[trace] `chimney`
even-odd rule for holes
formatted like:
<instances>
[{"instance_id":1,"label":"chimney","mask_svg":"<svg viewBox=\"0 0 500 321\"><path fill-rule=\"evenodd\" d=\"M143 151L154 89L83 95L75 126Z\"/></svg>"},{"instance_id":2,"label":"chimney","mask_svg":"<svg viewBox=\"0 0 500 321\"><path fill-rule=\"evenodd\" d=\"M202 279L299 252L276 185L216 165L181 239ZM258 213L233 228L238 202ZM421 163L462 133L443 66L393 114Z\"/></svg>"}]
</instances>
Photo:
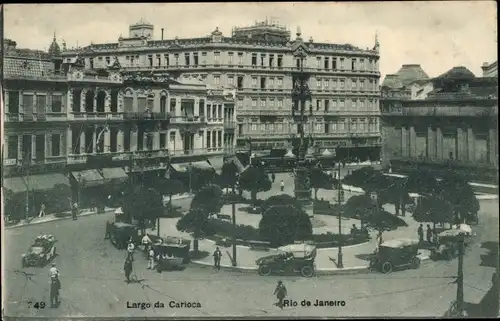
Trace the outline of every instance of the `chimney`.
<instances>
[{"instance_id":1,"label":"chimney","mask_svg":"<svg viewBox=\"0 0 500 321\"><path fill-rule=\"evenodd\" d=\"M161 28L161 40L164 40L164 28Z\"/></svg>"}]
</instances>

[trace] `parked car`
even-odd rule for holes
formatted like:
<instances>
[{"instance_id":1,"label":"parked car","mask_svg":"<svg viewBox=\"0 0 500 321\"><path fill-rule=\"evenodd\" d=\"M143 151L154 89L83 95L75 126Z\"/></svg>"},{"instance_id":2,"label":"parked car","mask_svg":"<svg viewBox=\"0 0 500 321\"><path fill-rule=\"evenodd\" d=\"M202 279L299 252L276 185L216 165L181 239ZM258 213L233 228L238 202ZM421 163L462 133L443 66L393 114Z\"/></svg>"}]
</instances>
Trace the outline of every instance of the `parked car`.
<instances>
[{"instance_id":1,"label":"parked car","mask_svg":"<svg viewBox=\"0 0 500 321\"><path fill-rule=\"evenodd\" d=\"M387 274L392 272L395 267L409 267L415 269L419 268L421 263L418 257L419 241L411 239L396 239L394 240L390 240L385 242L380 245L378 251L370 261L370 265L369 266L371 270L377 270L383 273Z\"/></svg>"},{"instance_id":2,"label":"parked car","mask_svg":"<svg viewBox=\"0 0 500 321\"><path fill-rule=\"evenodd\" d=\"M183 269L186 263L186 259L184 253L186 250L189 251L189 246L182 244L156 244L152 246L155 253L156 259L156 269L158 273L161 273L162 271L177 270Z\"/></svg>"},{"instance_id":3,"label":"parked car","mask_svg":"<svg viewBox=\"0 0 500 321\"><path fill-rule=\"evenodd\" d=\"M258 270L260 275L268 276L274 273L286 273L292 272L299 273L304 277L311 277L314 275L315 267L314 261L316 256L316 246L305 244L292 244L278 248L278 254L263 257L257 260L256 263L259 268Z\"/></svg>"},{"instance_id":4,"label":"parked car","mask_svg":"<svg viewBox=\"0 0 500 321\"><path fill-rule=\"evenodd\" d=\"M53 235L41 235L36 238L34 242L30 247L27 253L22 255L22 267L39 266L43 266L57 255L56 252L56 248L55 244L57 241Z\"/></svg>"},{"instance_id":5,"label":"parked car","mask_svg":"<svg viewBox=\"0 0 500 321\"><path fill-rule=\"evenodd\" d=\"M460 226L458 229L447 230L443 231L437 235L437 239L438 243L431 250L431 259L436 260L444 259L447 260L451 260L457 257L459 253L459 238L462 233L464 236L464 246L468 245L471 239L471 234L466 228L461 230ZM464 225L466 224L462 224L461 227Z\"/></svg>"}]
</instances>

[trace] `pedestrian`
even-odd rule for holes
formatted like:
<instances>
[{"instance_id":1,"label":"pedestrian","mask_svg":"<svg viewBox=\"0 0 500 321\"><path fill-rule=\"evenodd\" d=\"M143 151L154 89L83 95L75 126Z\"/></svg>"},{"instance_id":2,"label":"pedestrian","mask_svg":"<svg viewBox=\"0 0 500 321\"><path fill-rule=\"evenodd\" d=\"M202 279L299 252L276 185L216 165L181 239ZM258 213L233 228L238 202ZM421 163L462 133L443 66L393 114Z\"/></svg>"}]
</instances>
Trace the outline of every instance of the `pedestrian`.
<instances>
[{"instance_id":1,"label":"pedestrian","mask_svg":"<svg viewBox=\"0 0 500 321\"><path fill-rule=\"evenodd\" d=\"M49 272L50 282L49 280L50 286L50 296L51 308L57 307L57 306L59 302L58 298L59 296L59 292L61 288L61 284L59 278L59 272L56 266L55 262L53 262Z\"/></svg>"},{"instance_id":2,"label":"pedestrian","mask_svg":"<svg viewBox=\"0 0 500 321\"><path fill-rule=\"evenodd\" d=\"M143 237L141 242L144 246L144 253L149 253L149 249L152 243L152 242L148 235L145 233Z\"/></svg>"},{"instance_id":3,"label":"pedestrian","mask_svg":"<svg viewBox=\"0 0 500 321\"><path fill-rule=\"evenodd\" d=\"M355 224L353 224L350 232L352 236L356 235L358 232L358 230Z\"/></svg>"},{"instance_id":4,"label":"pedestrian","mask_svg":"<svg viewBox=\"0 0 500 321\"><path fill-rule=\"evenodd\" d=\"M220 251L219 247L216 247L216 250L215 250L213 255L214 259L214 269L220 270L220 263L222 255L221 251Z\"/></svg>"},{"instance_id":5,"label":"pedestrian","mask_svg":"<svg viewBox=\"0 0 500 321\"><path fill-rule=\"evenodd\" d=\"M276 179L274 172L273 172L271 176L272 182L273 184L275 181L275 177Z\"/></svg>"},{"instance_id":6,"label":"pedestrian","mask_svg":"<svg viewBox=\"0 0 500 321\"><path fill-rule=\"evenodd\" d=\"M279 307L281 309L283 309L283 301L284 299L287 295L287 290L282 281L281 280L279 280L276 288L273 294L277 296L278 302L274 304Z\"/></svg>"},{"instance_id":7,"label":"pedestrian","mask_svg":"<svg viewBox=\"0 0 500 321\"><path fill-rule=\"evenodd\" d=\"M78 203L76 202L74 202L72 208L72 216L73 220L77 220L78 210Z\"/></svg>"},{"instance_id":8,"label":"pedestrian","mask_svg":"<svg viewBox=\"0 0 500 321\"><path fill-rule=\"evenodd\" d=\"M133 270L133 268L132 261L126 258L124 266L124 270L126 278L127 285L128 284L130 283L130 276Z\"/></svg>"},{"instance_id":9,"label":"pedestrian","mask_svg":"<svg viewBox=\"0 0 500 321\"><path fill-rule=\"evenodd\" d=\"M41 203L40 209L38 217L40 218L44 216L45 216L45 204L43 203Z\"/></svg>"},{"instance_id":10,"label":"pedestrian","mask_svg":"<svg viewBox=\"0 0 500 321\"><path fill-rule=\"evenodd\" d=\"M423 223L422 225L421 223L417 230L417 233L419 238L419 242L422 243L423 243L424 239Z\"/></svg>"},{"instance_id":11,"label":"pedestrian","mask_svg":"<svg viewBox=\"0 0 500 321\"><path fill-rule=\"evenodd\" d=\"M149 250L149 254L148 269L154 269L154 263L155 253L152 247Z\"/></svg>"},{"instance_id":12,"label":"pedestrian","mask_svg":"<svg viewBox=\"0 0 500 321\"><path fill-rule=\"evenodd\" d=\"M432 230L429 223L428 225L427 223L426 236L427 242L430 244L432 244L432 237L433 235Z\"/></svg>"},{"instance_id":13,"label":"pedestrian","mask_svg":"<svg viewBox=\"0 0 500 321\"><path fill-rule=\"evenodd\" d=\"M133 261L133 256L135 248L135 246L131 238L128 242L127 249L127 260L129 260Z\"/></svg>"},{"instance_id":14,"label":"pedestrian","mask_svg":"<svg viewBox=\"0 0 500 321\"><path fill-rule=\"evenodd\" d=\"M108 220L106 223L105 237L103 238L106 239L110 238L111 234L111 224Z\"/></svg>"},{"instance_id":15,"label":"pedestrian","mask_svg":"<svg viewBox=\"0 0 500 321\"><path fill-rule=\"evenodd\" d=\"M284 190L284 186L285 186L283 181L282 179L280 184L281 192L285 191Z\"/></svg>"},{"instance_id":16,"label":"pedestrian","mask_svg":"<svg viewBox=\"0 0 500 321\"><path fill-rule=\"evenodd\" d=\"M376 248L375 252L377 253L380 245L381 245L383 241L382 238L382 233L380 230L377 234L376 239Z\"/></svg>"}]
</instances>

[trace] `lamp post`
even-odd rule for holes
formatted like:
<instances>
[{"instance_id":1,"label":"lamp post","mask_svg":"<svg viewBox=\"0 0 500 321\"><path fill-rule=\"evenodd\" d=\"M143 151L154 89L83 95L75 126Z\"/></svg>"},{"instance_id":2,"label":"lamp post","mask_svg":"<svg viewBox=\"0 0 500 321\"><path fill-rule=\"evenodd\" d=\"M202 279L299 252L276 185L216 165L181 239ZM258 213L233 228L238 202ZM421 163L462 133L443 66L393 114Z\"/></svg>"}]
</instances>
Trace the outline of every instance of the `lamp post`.
<instances>
[{"instance_id":1,"label":"lamp post","mask_svg":"<svg viewBox=\"0 0 500 321\"><path fill-rule=\"evenodd\" d=\"M303 50L299 49L299 51L294 55L298 62L299 66L299 70L294 73L294 83L292 91L292 99L293 103L292 108L292 117L296 117L296 112L299 112L299 119L297 120L299 139L299 145L297 159L295 181L295 188L294 193L296 198L300 200L310 200L311 196L311 190L310 185L308 182L308 171L305 165L306 143L304 135L305 110L306 102L311 100L311 93L308 87L308 74L304 72L303 66L304 64L304 60L307 56ZM312 108L310 108L309 113L312 117Z\"/></svg>"},{"instance_id":2,"label":"lamp post","mask_svg":"<svg viewBox=\"0 0 500 321\"><path fill-rule=\"evenodd\" d=\"M192 169L193 167L191 162L189 162L188 166L189 182L189 192L191 195L192 191Z\"/></svg>"},{"instance_id":3,"label":"lamp post","mask_svg":"<svg viewBox=\"0 0 500 321\"><path fill-rule=\"evenodd\" d=\"M247 142L249 147L249 156L248 163L249 161L248 165L251 166L252 164L251 165L252 157L252 142L251 138L247 138Z\"/></svg>"},{"instance_id":4,"label":"lamp post","mask_svg":"<svg viewBox=\"0 0 500 321\"><path fill-rule=\"evenodd\" d=\"M236 183L236 178L233 183L232 190L232 217L233 229L233 233L232 238L233 236L232 249L232 266L236 267L237 266L237 262L236 255L237 257L236 244L236 217L235 212L236 212L235 208L236 200L236 191L235 187Z\"/></svg>"},{"instance_id":5,"label":"lamp post","mask_svg":"<svg viewBox=\"0 0 500 321\"><path fill-rule=\"evenodd\" d=\"M338 251L337 266L339 268L343 268L343 263L342 244L342 231L341 227L342 223L341 218L342 220L342 209L340 209L338 215L339 235ZM341 208L341 206L343 199L344 193L343 195L342 185L340 179L340 177L341 165L339 161L338 168L338 200L339 208Z\"/></svg>"},{"instance_id":6,"label":"lamp post","mask_svg":"<svg viewBox=\"0 0 500 321\"><path fill-rule=\"evenodd\" d=\"M25 208L25 215L26 220L29 220L29 197L30 177L30 173L31 157L31 153L24 153L25 157L23 159L23 166L25 170L26 191Z\"/></svg>"}]
</instances>

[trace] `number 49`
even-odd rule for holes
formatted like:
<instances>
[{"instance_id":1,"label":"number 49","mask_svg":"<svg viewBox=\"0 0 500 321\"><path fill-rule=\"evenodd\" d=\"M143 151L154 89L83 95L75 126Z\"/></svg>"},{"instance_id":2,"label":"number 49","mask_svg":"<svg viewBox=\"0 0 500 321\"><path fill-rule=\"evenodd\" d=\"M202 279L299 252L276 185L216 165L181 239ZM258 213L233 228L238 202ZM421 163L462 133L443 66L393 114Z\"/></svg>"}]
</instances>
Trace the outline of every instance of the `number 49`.
<instances>
[{"instance_id":1,"label":"number 49","mask_svg":"<svg viewBox=\"0 0 500 321\"><path fill-rule=\"evenodd\" d=\"M46 305L45 302L41 301L43 302L35 302L35 305L34 303L33 308L38 309L44 309ZM29 303L28 301L28 305L30 308L32 304L31 300Z\"/></svg>"}]
</instances>

